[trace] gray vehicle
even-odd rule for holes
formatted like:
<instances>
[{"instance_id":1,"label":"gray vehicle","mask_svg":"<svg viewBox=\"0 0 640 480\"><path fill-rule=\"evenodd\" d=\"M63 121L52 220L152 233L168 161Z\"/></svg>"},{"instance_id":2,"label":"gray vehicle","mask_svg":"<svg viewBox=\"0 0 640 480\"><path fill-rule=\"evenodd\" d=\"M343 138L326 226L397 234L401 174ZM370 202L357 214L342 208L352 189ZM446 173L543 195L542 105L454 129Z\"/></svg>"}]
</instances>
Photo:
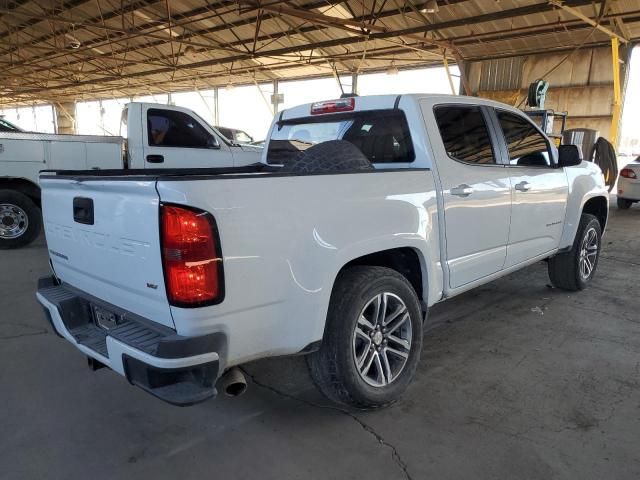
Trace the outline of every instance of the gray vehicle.
<instances>
[{"instance_id":1,"label":"gray vehicle","mask_svg":"<svg viewBox=\"0 0 640 480\"><path fill-rule=\"evenodd\" d=\"M227 139L232 142L239 144L255 144L255 140L249 134L244 131L239 129L217 126L213 127L222 135Z\"/></svg>"}]
</instances>

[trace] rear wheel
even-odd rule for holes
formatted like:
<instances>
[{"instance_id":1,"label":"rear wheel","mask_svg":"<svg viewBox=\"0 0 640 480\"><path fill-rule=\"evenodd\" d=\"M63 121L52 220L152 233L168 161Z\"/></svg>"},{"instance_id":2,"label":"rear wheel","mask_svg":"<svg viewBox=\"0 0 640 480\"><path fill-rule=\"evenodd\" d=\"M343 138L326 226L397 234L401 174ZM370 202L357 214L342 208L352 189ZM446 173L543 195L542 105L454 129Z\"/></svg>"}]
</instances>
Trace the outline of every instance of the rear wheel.
<instances>
[{"instance_id":1,"label":"rear wheel","mask_svg":"<svg viewBox=\"0 0 640 480\"><path fill-rule=\"evenodd\" d=\"M330 399L336 402L359 408L376 408L384 406L396 400L408 386L413 377L419 360L422 343L422 321L420 305L415 291L405 277L390 268L358 266L344 271L336 281L330 303L324 338L321 348L307 357L310 372L316 386Z\"/></svg>"},{"instance_id":2,"label":"rear wheel","mask_svg":"<svg viewBox=\"0 0 640 480\"><path fill-rule=\"evenodd\" d=\"M619 197L618 196L617 201L617 207L620 209L624 209L624 210L628 209L632 206L633 202L629 200Z\"/></svg>"},{"instance_id":3,"label":"rear wheel","mask_svg":"<svg viewBox=\"0 0 640 480\"><path fill-rule=\"evenodd\" d=\"M601 225L595 216L588 214L583 214L581 218L572 249L568 252L559 254L549 259L548 270L551 282L555 287L571 291L583 290L592 279L595 274L599 258L601 243Z\"/></svg>"},{"instance_id":4,"label":"rear wheel","mask_svg":"<svg viewBox=\"0 0 640 480\"><path fill-rule=\"evenodd\" d=\"M11 190L0 190L0 249L18 248L26 245L32 242L38 235L41 229L41 215L40 211L33 201L27 196L19 192Z\"/></svg>"}]
</instances>

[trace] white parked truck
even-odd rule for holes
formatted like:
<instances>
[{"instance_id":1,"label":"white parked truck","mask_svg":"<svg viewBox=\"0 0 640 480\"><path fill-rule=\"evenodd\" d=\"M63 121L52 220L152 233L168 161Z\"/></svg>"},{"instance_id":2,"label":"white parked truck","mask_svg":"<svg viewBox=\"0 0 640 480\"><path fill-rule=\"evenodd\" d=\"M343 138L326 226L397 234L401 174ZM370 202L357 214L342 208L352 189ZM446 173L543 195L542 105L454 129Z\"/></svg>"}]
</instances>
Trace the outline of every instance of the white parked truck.
<instances>
[{"instance_id":1,"label":"white parked truck","mask_svg":"<svg viewBox=\"0 0 640 480\"><path fill-rule=\"evenodd\" d=\"M361 408L380 407L396 399L411 381L420 358L423 324L430 306L533 263L547 259L551 282L560 289L581 290L593 279L608 214L608 196L602 173L593 163L581 162L577 146L556 147L522 112L503 104L475 98L419 94L346 98L287 109L274 119L260 166L192 172L173 170L152 173L119 171L49 172L41 174L44 222L53 275L40 280L37 295L55 331L85 353L94 367L106 365L132 383L167 401L184 406L214 396L217 387L233 394L242 390L242 379L236 366L255 359L279 355L307 354L310 371L317 386L332 400Z\"/></svg>"},{"instance_id":2,"label":"white parked truck","mask_svg":"<svg viewBox=\"0 0 640 480\"><path fill-rule=\"evenodd\" d=\"M37 176L40 170L126 169L191 168L231 167L259 162L262 149L229 141L192 111L180 107L143 103L129 103L123 111L121 137L43 134L10 130L8 122L5 128L0 128L0 248L14 248L23 246L36 239L41 227L40 203L41 199Z\"/></svg>"}]
</instances>

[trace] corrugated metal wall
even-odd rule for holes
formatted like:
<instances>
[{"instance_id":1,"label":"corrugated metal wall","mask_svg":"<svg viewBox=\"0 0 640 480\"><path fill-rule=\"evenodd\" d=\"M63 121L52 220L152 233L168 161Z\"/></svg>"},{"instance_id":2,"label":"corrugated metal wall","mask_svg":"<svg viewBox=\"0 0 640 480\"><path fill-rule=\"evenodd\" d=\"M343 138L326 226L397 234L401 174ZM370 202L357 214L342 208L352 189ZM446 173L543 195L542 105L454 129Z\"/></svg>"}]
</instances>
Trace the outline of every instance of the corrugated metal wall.
<instances>
[{"instance_id":1,"label":"corrugated metal wall","mask_svg":"<svg viewBox=\"0 0 640 480\"><path fill-rule=\"evenodd\" d=\"M525 57L512 57L510 58L489 60L482 62L475 62L481 65L478 90L482 91L491 90L508 90L520 88Z\"/></svg>"},{"instance_id":2,"label":"corrugated metal wall","mask_svg":"<svg viewBox=\"0 0 640 480\"><path fill-rule=\"evenodd\" d=\"M474 94L524 108L528 85L541 77L550 83L545 107L558 111L567 111L569 115L567 128L585 127L599 130L602 136L608 136L612 118L613 82L611 50L606 47L575 52L567 58L567 53L559 53L488 60L469 63L466 68L469 84ZM621 78L625 78L624 67ZM628 58L625 54L620 58Z\"/></svg>"}]
</instances>

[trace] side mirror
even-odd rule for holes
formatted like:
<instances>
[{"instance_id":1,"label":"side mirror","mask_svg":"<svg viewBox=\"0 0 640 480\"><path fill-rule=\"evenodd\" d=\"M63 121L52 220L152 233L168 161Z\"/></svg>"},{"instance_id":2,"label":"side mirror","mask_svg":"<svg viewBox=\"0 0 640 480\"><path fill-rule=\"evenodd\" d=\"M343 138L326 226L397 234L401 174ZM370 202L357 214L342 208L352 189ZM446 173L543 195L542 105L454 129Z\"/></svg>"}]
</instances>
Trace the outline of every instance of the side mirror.
<instances>
[{"instance_id":1,"label":"side mirror","mask_svg":"<svg viewBox=\"0 0 640 480\"><path fill-rule=\"evenodd\" d=\"M582 161L582 153L579 147L572 144L566 145L560 145L558 148L558 166L563 167L578 166Z\"/></svg>"}]
</instances>

